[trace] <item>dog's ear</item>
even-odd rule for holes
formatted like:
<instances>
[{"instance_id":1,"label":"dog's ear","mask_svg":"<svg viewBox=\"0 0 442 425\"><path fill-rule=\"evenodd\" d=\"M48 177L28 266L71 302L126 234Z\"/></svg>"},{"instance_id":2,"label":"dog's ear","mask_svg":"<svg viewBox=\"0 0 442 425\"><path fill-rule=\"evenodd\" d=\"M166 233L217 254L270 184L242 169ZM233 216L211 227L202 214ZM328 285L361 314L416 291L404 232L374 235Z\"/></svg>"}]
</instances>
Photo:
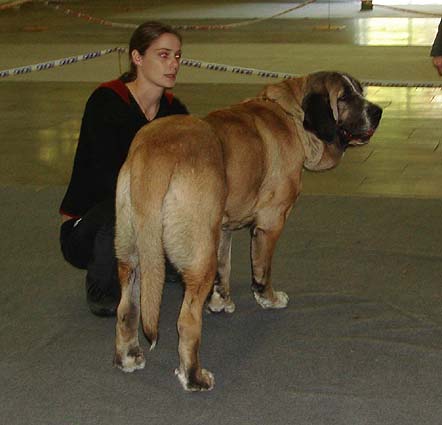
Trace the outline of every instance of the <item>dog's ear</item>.
<instances>
[{"instance_id":1,"label":"dog's ear","mask_svg":"<svg viewBox=\"0 0 442 425\"><path fill-rule=\"evenodd\" d=\"M303 124L305 129L312 132L320 139L325 142L330 144L334 142L338 136L337 127L337 94L331 93L327 96L319 93L310 93L303 99L302 108L304 111L304 119Z\"/></svg>"},{"instance_id":2,"label":"dog's ear","mask_svg":"<svg viewBox=\"0 0 442 425\"><path fill-rule=\"evenodd\" d=\"M345 73L344 76L350 80L352 84L355 89L359 94L364 95L364 88L360 81L350 75Z\"/></svg>"},{"instance_id":3,"label":"dog's ear","mask_svg":"<svg viewBox=\"0 0 442 425\"><path fill-rule=\"evenodd\" d=\"M294 115L299 112L294 101L294 94L290 86L287 81L283 81L283 82L266 86L258 95L263 96L278 103L288 114Z\"/></svg>"}]
</instances>

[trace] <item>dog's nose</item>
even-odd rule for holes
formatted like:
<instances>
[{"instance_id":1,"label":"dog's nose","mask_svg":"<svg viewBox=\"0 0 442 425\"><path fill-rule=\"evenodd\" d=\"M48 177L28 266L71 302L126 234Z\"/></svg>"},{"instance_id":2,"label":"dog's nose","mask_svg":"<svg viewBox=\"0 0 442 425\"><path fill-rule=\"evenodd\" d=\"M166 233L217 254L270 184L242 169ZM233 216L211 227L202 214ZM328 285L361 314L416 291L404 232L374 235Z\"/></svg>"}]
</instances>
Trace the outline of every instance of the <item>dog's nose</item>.
<instances>
[{"instance_id":1,"label":"dog's nose","mask_svg":"<svg viewBox=\"0 0 442 425\"><path fill-rule=\"evenodd\" d=\"M374 122L377 124L378 124L381 118L383 110L382 109L382 108L374 104L371 104L369 108L369 115L373 121Z\"/></svg>"}]
</instances>

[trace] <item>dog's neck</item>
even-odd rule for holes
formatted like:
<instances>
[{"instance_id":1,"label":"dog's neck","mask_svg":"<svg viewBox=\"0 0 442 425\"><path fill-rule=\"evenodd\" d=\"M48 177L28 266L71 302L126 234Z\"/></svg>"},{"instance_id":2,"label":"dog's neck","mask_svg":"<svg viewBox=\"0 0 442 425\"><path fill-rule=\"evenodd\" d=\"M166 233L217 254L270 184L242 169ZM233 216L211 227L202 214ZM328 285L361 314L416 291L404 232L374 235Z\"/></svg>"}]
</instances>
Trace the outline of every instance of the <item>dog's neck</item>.
<instances>
[{"instance_id":1,"label":"dog's neck","mask_svg":"<svg viewBox=\"0 0 442 425\"><path fill-rule=\"evenodd\" d=\"M306 78L297 78L284 81L279 84L267 86L260 94L259 98L267 102L271 102L276 105L284 112L295 127L301 127L307 137L301 139L305 154L304 167L309 170L316 171L332 168L337 165L342 154L342 151L335 144L327 145L314 134L303 128L304 112L302 108L302 103L305 92L306 84ZM284 96L289 92L291 96Z\"/></svg>"},{"instance_id":2,"label":"dog's neck","mask_svg":"<svg viewBox=\"0 0 442 425\"><path fill-rule=\"evenodd\" d=\"M297 78L285 80L280 83L266 86L263 91L259 95L260 98L266 101L270 101L275 103L288 115L294 119L297 120L303 121L304 113L302 107L303 93L306 82L304 77L300 78Z\"/></svg>"},{"instance_id":3,"label":"dog's neck","mask_svg":"<svg viewBox=\"0 0 442 425\"><path fill-rule=\"evenodd\" d=\"M283 105L275 99L273 99L264 94L258 98L265 101L271 102L275 104L281 108L287 115L293 119L296 119L296 117L295 113L291 111L286 109Z\"/></svg>"}]
</instances>

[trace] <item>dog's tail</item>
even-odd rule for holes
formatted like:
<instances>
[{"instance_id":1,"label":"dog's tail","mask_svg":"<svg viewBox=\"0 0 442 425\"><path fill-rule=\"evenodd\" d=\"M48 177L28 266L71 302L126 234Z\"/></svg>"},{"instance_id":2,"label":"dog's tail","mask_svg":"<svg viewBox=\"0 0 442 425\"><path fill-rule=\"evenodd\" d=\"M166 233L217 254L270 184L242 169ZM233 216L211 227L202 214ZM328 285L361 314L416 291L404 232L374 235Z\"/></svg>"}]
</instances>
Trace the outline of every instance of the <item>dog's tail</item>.
<instances>
[{"instance_id":1,"label":"dog's tail","mask_svg":"<svg viewBox=\"0 0 442 425\"><path fill-rule=\"evenodd\" d=\"M143 177L143 181L132 185L131 202L133 207L135 226L137 230L136 241L141 276L140 289L140 307L143 330L151 345L151 350L155 347L158 337L158 326L165 275L165 256L162 239L163 235L163 204L173 171L171 164L165 164L161 161L145 157L142 166L144 170L137 176L136 165L132 170L132 180Z\"/></svg>"}]
</instances>

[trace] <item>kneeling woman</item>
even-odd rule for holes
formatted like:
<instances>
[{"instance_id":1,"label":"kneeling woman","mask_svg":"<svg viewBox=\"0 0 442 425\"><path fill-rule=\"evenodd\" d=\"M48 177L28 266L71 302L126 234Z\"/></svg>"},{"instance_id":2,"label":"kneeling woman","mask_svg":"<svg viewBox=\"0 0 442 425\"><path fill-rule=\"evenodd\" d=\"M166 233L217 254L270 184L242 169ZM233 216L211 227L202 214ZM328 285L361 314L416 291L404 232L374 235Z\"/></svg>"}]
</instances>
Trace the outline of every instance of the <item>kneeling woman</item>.
<instances>
[{"instance_id":1,"label":"kneeling woman","mask_svg":"<svg viewBox=\"0 0 442 425\"><path fill-rule=\"evenodd\" d=\"M132 35L129 47L130 71L122 75L119 79L101 84L92 94L87 102L83 118L70 182L60 208L63 222L60 235L61 247L65 259L75 267L87 270L86 283L87 302L92 313L101 316L114 316L119 302L120 293L114 249L115 203L116 182L120 168L125 160L132 140L139 129L154 119L175 114L188 114L186 107L166 89L172 89L175 85L181 53L181 36L172 28L157 22L148 22L139 26Z\"/></svg>"}]
</instances>

